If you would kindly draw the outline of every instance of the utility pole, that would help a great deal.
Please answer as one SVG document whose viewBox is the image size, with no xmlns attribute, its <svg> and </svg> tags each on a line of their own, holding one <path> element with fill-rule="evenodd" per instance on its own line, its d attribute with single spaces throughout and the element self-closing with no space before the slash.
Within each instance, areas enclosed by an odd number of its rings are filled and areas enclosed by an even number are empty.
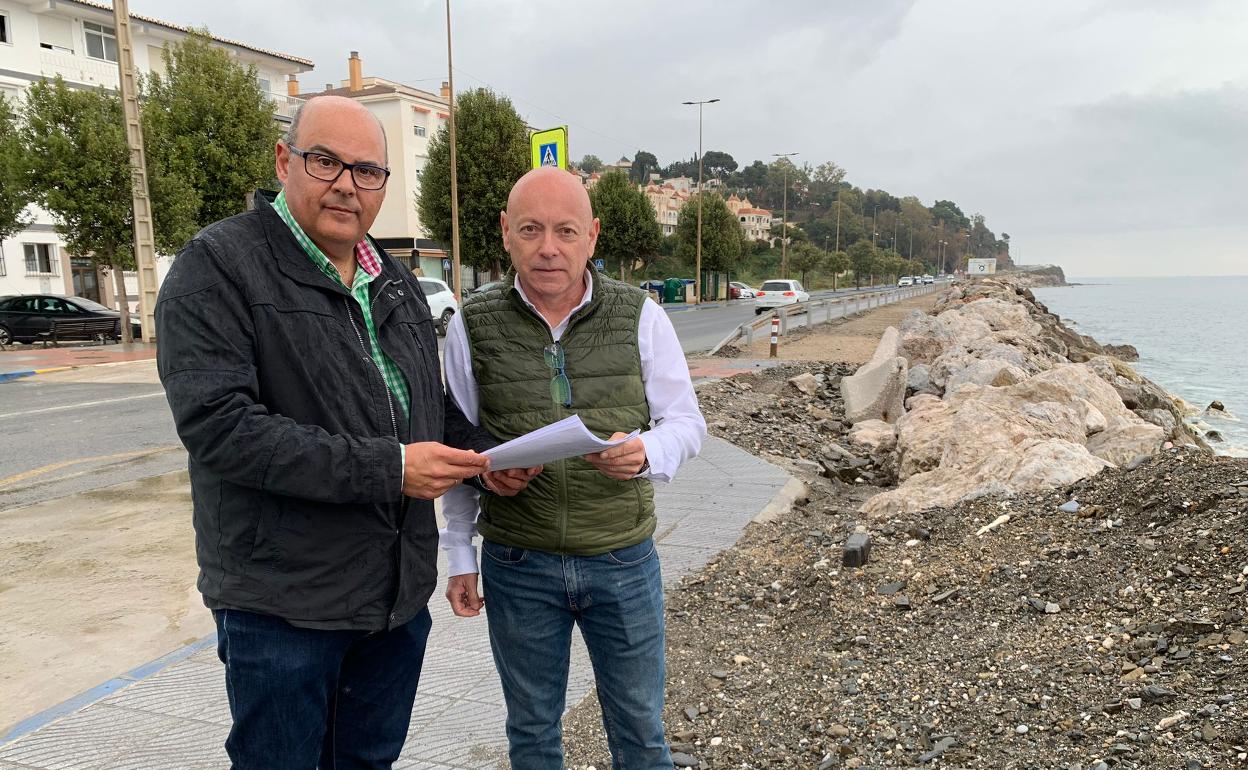
<svg viewBox="0 0 1248 770">
<path fill-rule="evenodd" d="M 460 252 L 460 237 L 458 211 L 457 178 L 455 95 L 453 80 L 453 71 L 450 0 L 446 0 L 448 72 L 448 114 L 450 153 L 450 173 L 452 232 L 452 289 L 457 301 L 463 302 Z"/>
<path fill-rule="evenodd" d="M 114 0 L 113 6 L 115 34 L 118 48 L 119 83 L 130 158 L 134 232 L 134 248 L 139 286 L 141 334 L 143 341 L 154 342 L 156 335 L 154 313 L 158 293 L 153 220 L 148 189 L 148 180 L 135 72 L 128 0 Z M 116 270 L 115 282 L 120 290 L 121 316 L 123 340 L 130 332 L 124 276 Z"/>
<path fill-rule="evenodd" d="M 698 180 L 697 184 L 698 198 L 696 237 L 695 278 L 695 293 L 694 304 L 700 304 L 702 297 L 702 282 L 701 265 L 702 243 L 703 179 L 703 154 L 702 149 L 703 105 L 718 102 L 718 98 L 708 100 L 683 102 L 684 105 L 697 105 L 699 109 L 698 156 Z"/>
<path fill-rule="evenodd" d="M 787 170 L 789 163 L 784 166 L 784 183 L 782 211 L 782 251 L 781 278 L 788 278 L 787 247 L 788 234 L 787 227 Z M 773 154 L 773 157 L 786 159 L 794 155 L 799 154 L 798 152 L 790 152 L 781 154 Z"/>
</svg>

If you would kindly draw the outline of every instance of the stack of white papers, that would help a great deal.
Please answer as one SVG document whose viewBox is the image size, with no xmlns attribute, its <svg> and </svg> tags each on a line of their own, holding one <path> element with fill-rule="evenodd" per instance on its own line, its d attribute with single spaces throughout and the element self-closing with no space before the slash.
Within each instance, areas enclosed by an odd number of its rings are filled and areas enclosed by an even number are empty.
<svg viewBox="0 0 1248 770">
<path fill-rule="evenodd" d="M 638 436 L 640 431 L 636 430 L 624 437 L 611 441 L 599 439 L 588 430 L 578 414 L 531 432 L 482 453 L 491 458 L 490 471 L 532 467 L 572 457 L 578 457 L 624 443 Z"/>
</svg>

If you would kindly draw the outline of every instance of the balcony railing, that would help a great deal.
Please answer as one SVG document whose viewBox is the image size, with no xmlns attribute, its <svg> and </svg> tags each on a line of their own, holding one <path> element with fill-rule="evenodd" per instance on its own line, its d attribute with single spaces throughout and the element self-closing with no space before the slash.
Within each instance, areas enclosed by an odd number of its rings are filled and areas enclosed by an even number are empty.
<svg viewBox="0 0 1248 770">
<path fill-rule="evenodd" d="M 68 81 L 81 84 L 100 85 L 113 89 L 119 88 L 119 71 L 116 63 L 97 60 L 75 54 L 44 49 L 40 51 L 40 62 L 41 74 L 50 78 L 59 75 Z"/>
<path fill-rule="evenodd" d="M 298 108 L 302 104 L 304 100 L 291 97 L 283 94 L 271 93 L 267 93 L 266 96 L 274 106 L 274 112 L 275 116 L 279 121 L 286 122 L 292 121 Z"/>
</svg>

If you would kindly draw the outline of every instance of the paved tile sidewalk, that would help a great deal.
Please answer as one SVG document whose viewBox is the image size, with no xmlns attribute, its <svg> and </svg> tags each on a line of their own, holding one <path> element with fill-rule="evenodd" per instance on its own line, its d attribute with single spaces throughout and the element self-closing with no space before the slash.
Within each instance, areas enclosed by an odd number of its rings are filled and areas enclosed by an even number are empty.
<svg viewBox="0 0 1248 770">
<path fill-rule="evenodd" d="M 211 645 L 76 712 L 52 722 L 0 748 L 0 770 L 51 770 L 60 768 L 126 770 L 195 770 L 229 766 L 222 745 L 230 723 L 221 667 Z M 396 769 L 493 768 L 505 754 L 504 711 L 501 689 L 492 663 L 484 618 L 460 619 L 452 617 L 439 589 L 430 604 L 434 622 L 407 743 Z M 736 541 L 746 524 L 771 501 L 790 478 L 783 471 L 719 439 L 708 439 L 701 456 L 688 464 L 672 485 L 655 485 L 659 524 L 656 535 L 665 584 L 669 586 Z M 567 703 L 575 704 L 592 689 L 592 671 L 579 635 L 575 633 Z"/>
</svg>

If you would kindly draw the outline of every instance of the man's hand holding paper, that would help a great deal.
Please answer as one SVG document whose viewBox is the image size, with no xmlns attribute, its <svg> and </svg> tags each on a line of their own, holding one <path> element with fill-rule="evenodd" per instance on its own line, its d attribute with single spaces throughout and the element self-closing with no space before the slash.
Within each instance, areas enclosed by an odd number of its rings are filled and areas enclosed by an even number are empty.
<svg viewBox="0 0 1248 770">
<path fill-rule="evenodd" d="M 584 459 L 593 465 L 601 472 L 610 478 L 618 480 L 628 480 L 638 475 L 645 466 L 647 458 L 644 442 L 638 435 L 630 439 L 630 434 L 616 432 L 608 441 L 614 442 L 624 440 L 624 442 L 599 452 L 585 455 Z"/>
</svg>

